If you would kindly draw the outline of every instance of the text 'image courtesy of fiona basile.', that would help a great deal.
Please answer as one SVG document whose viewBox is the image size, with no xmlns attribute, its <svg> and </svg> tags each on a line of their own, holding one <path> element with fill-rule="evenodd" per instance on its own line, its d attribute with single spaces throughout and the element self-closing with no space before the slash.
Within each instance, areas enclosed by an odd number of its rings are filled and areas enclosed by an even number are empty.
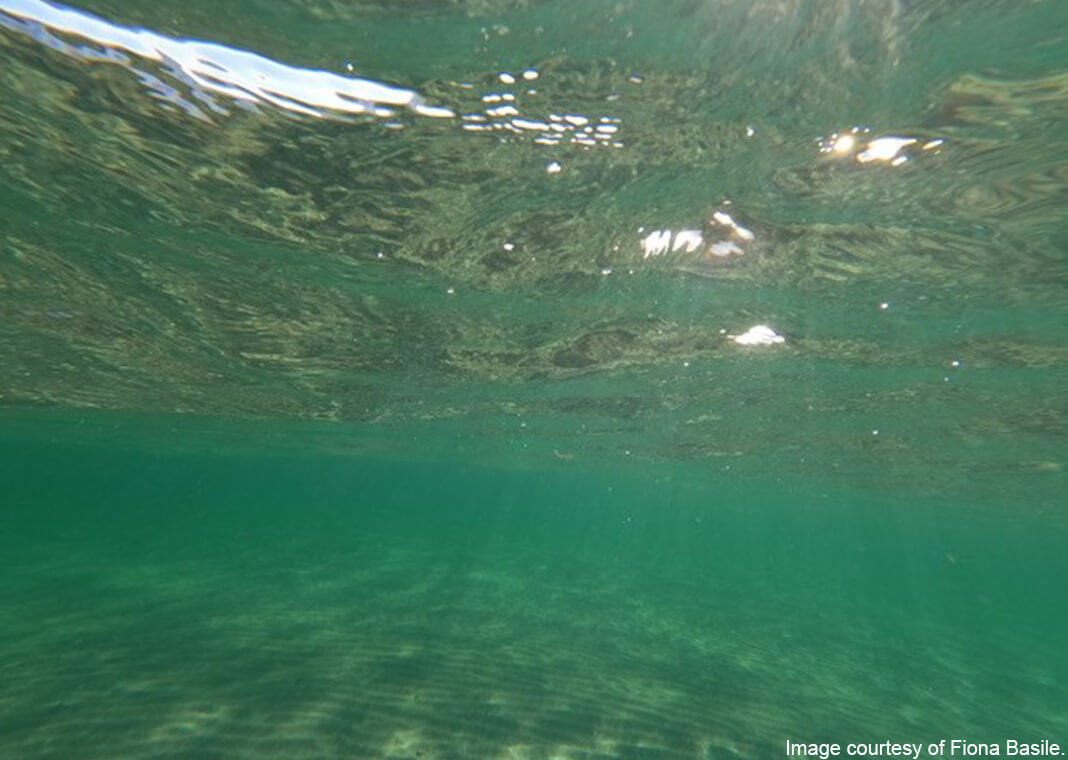
<svg viewBox="0 0 1068 760">
<path fill-rule="evenodd" d="M 843 746 L 836 743 L 804 744 L 787 740 L 786 755 L 790 757 L 815 757 L 825 760 L 832 757 L 910 757 L 914 760 L 923 757 L 959 757 L 1013 756 L 1040 757 L 1061 756 L 1065 754 L 1060 745 L 1046 739 L 1033 743 L 1022 742 L 1014 739 L 1008 739 L 1003 743 L 976 743 L 962 739 L 940 740 L 930 743 L 901 743 L 886 741 L 879 743 L 849 743 Z"/>
</svg>

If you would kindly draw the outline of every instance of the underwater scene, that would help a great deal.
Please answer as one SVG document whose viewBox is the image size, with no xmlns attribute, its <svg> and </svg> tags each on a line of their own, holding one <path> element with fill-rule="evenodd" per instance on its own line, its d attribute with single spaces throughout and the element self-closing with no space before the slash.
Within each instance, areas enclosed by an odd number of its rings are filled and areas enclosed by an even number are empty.
<svg viewBox="0 0 1068 760">
<path fill-rule="evenodd" d="M 793 757 L 1061 757 L 1068 753 L 1068 2 L 1060 0 L 195 0 L 0 0 L 0 760 L 759 760 Z"/>
</svg>

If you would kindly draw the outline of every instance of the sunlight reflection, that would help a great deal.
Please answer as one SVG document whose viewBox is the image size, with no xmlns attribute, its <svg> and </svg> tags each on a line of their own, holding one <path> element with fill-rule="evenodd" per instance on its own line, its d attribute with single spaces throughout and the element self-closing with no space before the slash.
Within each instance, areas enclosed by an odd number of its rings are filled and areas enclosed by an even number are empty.
<svg viewBox="0 0 1068 760">
<path fill-rule="evenodd" d="M 149 30 L 118 25 L 85 12 L 36 0 L 0 0 L 0 25 L 28 35 L 63 54 L 83 60 L 123 65 L 135 72 L 153 96 L 179 106 L 199 118 L 208 118 L 197 105 L 207 105 L 216 113 L 227 113 L 212 100 L 212 93 L 244 106 L 269 104 L 292 113 L 321 118 L 342 118 L 348 115 L 365 114 L 382 117 L 392 116 L 399 107 L 427 117 L 453 117 L 449 109 L 428 105 L 418 93 L 378 82 L 284 64 L 251 52 L 205 41 L 172 38 Z M 127 53 L 143 60 L 164 64 L 176 78 L 190 86 L 197 103 L 184 99 L 155 76 L 136 69 Z M 85 40 L 90 44 L 72 44 L 58 35 Z"/>
<path fill-rule="evenodd" d="M 866 149 L 856 156 L 856 160 L 861 163 L 865 163 L 873 161 L 889 161 L 893 166 L 899 161 L 907 160 L 907 156 L 900 155 L 903 149 L 916 143 L 916 138 L 885 137 L 873 140 L 867 145 Z"/>
<path fill-rule="evenodd" d="M 639 230 L 642 259 L 654 258 L 670 253 L 698 254 L 709 259 L 726 259 L 744 254 L 746 245 L 754 241 L 756 236 L 752 230 L 738 223 L 725 209 L 730 207 L 730 202 L 726 201 L 711 213 L 703 229 L 681 229 L 676 232 L 670 229 L 657 229 L 647 232 L 643 226 Z"/>
<path fill-rule="evenodd" d="M 879 137 L 868 140 L 869 128 L 857 126 L 843 133 L 834 133 L 827 137 L 818 139 L 820 153 L 838 158 L 851 159 L 861 164 L 884 163 L 894 167 L 902 165 L 918 154 L 935 151 L 943 145 L 945 140 L 941 138 L 929 139 L 921 143 L 921 138 L 912 137 L 890 136 Z"/>
<path fill-rule="evenodd" d="M 39 0 L 0 0 L 0 25 L 34 39 L 61 54 L 86 62 L 114 64 L 132 71 L 150 96 L 166 107 L 180 109 L 192 117 L 211 123 L 213 115 L 228 116 L 232 107 L 251 109 L 269 105 L 291 114 L 324 119 L 347 120 L 356 114 L 391 119 L 401 110 L 428 117 L 451 118 L 457 115 L 452 109 L 428 104 L 419 92 L 358 77 L 293 66 L 247 51 L 207 41 L 174 38 L 150 30 L 119 25 L 92 14 Z M 512 91 L 508 88 L 546 79 L 536 68 L 529 67 L 516 74 L 501 70 L 492 75 L 492 84 L 460 118 L 463 131 L 531 137 L 537 145 L 621 148 L 621 118 L 569 112 L 553 113 L 546 107 L 539 113 L 529 113 L 529 106 L 538 102 L 539 90 Z M 475 90 L 473 82 L 452 82 L 462 90 Z M 145 64 L 159 64 L 159 68 L 147 71 Z M 399 122 L 388 122 L 386 127 L 399 128 Z"/>
<path fill-rule="evenodd" d="M 545 108 L 531 114 L 531 107 L 537 108 L 540 90 L 530 89 L 519 92 L 500 90 L 499 85 L 521 84 L 521 80 L 529 82 L 543 77 L 535 68 L 527 68 L 518 76 L 505 71 L 494 75 L 489 90 L 479 96 L 479 105 L 461 115 L 462 127 L 465 131 L 495 134 L 499 136 L 532 136 L 534 144 L 546 146 L 580 146 L 585 148 L 602 147 L 623 148 L 623 143 L 618 139 L 622 121 L 619 117 L 606 115 L 597 117 L 575 112 L 553 112 Z M 465 90 L 475 89 L 475 85 L 469 82 L 453 82 L 450 84 Z"/>
<path fill-rule="evenodd" d="M 766 325 L 757 325 L 752 327 L 744 333 L 730 336 L 731 340 L 738 345 L 753 346 L 775 345 L 785 343 L 785 338 Z"/>
</svg>

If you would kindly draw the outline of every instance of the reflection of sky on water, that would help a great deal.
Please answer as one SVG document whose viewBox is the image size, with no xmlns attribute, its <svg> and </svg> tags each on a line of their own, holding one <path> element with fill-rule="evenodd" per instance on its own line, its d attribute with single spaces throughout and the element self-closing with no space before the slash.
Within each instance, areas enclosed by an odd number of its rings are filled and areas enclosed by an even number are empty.
<svg viewBox="0 0 1068 760">
<path fill-rule="evenodd" d="M 122 26 L 85 12 L 37 0 L 0 0 L 0 25 L 31 37 L 60 54 L 90 63 L 111 63 L 132 71 L 152 98 L 198 119 L 211 122 L 211 115 L 226 116 L 231 106 L 250 108 L 272 106 L 294 115 L 335 120 L 360 115 L 388 118 L 403 110 L 423 116 L 445 118 L 456 117 L 452 109 L 428 104 L 419 92 L 357 77 L 291 66 L 248 51 L 206 41 L 172 38 L 147 29 Z M 528 137 L 543 146 L 624 147 L 618 136 L 622 120 L 612 115 L 593 117 L 576 113 L 556 113 L 547 108 L 535 117 L 522 113 L 526 103 L 537 109 L 539 71 L 531 67 L 514 75 L 505 71 L 495 75 L 492 88 L 480 96 L 478 110 L 464 112 L 459 118 L 463 131 L 488 133 L 500 138 Z M 472 82 L 454 83 L 461 91 L 477 88 Z M 154 72 L 144 64 L 158 64 Z"/>
<path fill-rule="evenodd" d="M 888 136 L 873 138 L 869 137 L 870 129 L 862 127 L 854 127 L 850 130 L 833 134 L 818 141 L 820 152 L 834 157 L 852 159 L 861 164 L 882 163 L 895 167 L 901 166 L 912 158 L 923 153 L 937 153 L 946 141 L 940 137 L 923 141 L 915 137 Z"/>
<path fill-rule="evenodd" d="M 746 246 L 756 238 L 752 230 L 738 223 L 727 210 L 731 205 L 730 201 L 725 201 L 720 208 L 713 210 L 702 229 L 658 229 L 650 231 L 640 227 L 642 259 L 659 257 L 669 253 L 697 254 L 707 259 L 727 259 L 744 254 Z"/>
<path fill-rule="evenodd" d="M 538 89 L 529 86 L 523 92 L 521 84 L 531 84 L 540 77 L 537 69 L 529 68 L 517 76 L 502 71 L 498 77 L 501 83 L 514 89 L 484 93 L 481 98 L 483 110 L 462 114 L 463 129 L 472 132 L 495 132 L 499 134 L 533 134 L 535 144 L 550 146 L 569 144 L 588 148 L 600 146 L 622 148 L 624 144 L 617 139 L 622 119 L 614 116 L 602 116 L 596 119 L 577 113 L 548 113 L 536 118 L 524 116 L 520 109 L 520 99 L 535 101 L 539 93 Z M 463 82 L 460 87 L 471 90 L 475 85 Z"/>
<path fill-rule="evenodd" d="M 63 54 L 89 61 L 124 65 L 135 72 L 154 97 L 170 102 L 201 118 L 207 118 L 200 105 L 218 113 L 226 113 L 212 95 L 222 96 L 239 105 L 269 104 L 296 114 L 318 117 L 342 117 L 352 114 L 391 115 L 400 107 L 425 116 L 446 117 L 454 115 L 447 109 L 428 105 L 417 92 L 373 81 L 287 65 L 253 53 L 206 41 L 172 38 L 149 30 L 121 26 L 82 11 L 34 0 L 1 0 L 0 5 L 0 24 L 28 35 Z M 177 89 L 135 66 L 131 56 L 165 65 L 171 74 L 189 86 L 196 104 L 183 96 Z M 88 41 L 83 43 L 70 42 L 58 35 Z"/>
</svg>

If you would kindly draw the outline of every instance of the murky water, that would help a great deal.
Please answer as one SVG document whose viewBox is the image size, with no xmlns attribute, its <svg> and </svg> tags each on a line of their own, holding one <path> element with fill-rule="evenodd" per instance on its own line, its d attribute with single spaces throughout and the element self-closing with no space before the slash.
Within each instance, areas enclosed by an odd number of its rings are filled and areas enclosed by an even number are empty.
<svg viewBox="0 0 1068 760">
<path fill-rule="evenodd" d="M 0 466 L 5 486 L 0 664 L 0 756 L 19 758 L 784 758 L 786 742 L 974 740 L 1068 741 L 1064 603 L 1068 356 L 1068 4 L 971 0 L 401 1 L 257 0 L 182 3 L 0 1 Z"/>
</svg>

